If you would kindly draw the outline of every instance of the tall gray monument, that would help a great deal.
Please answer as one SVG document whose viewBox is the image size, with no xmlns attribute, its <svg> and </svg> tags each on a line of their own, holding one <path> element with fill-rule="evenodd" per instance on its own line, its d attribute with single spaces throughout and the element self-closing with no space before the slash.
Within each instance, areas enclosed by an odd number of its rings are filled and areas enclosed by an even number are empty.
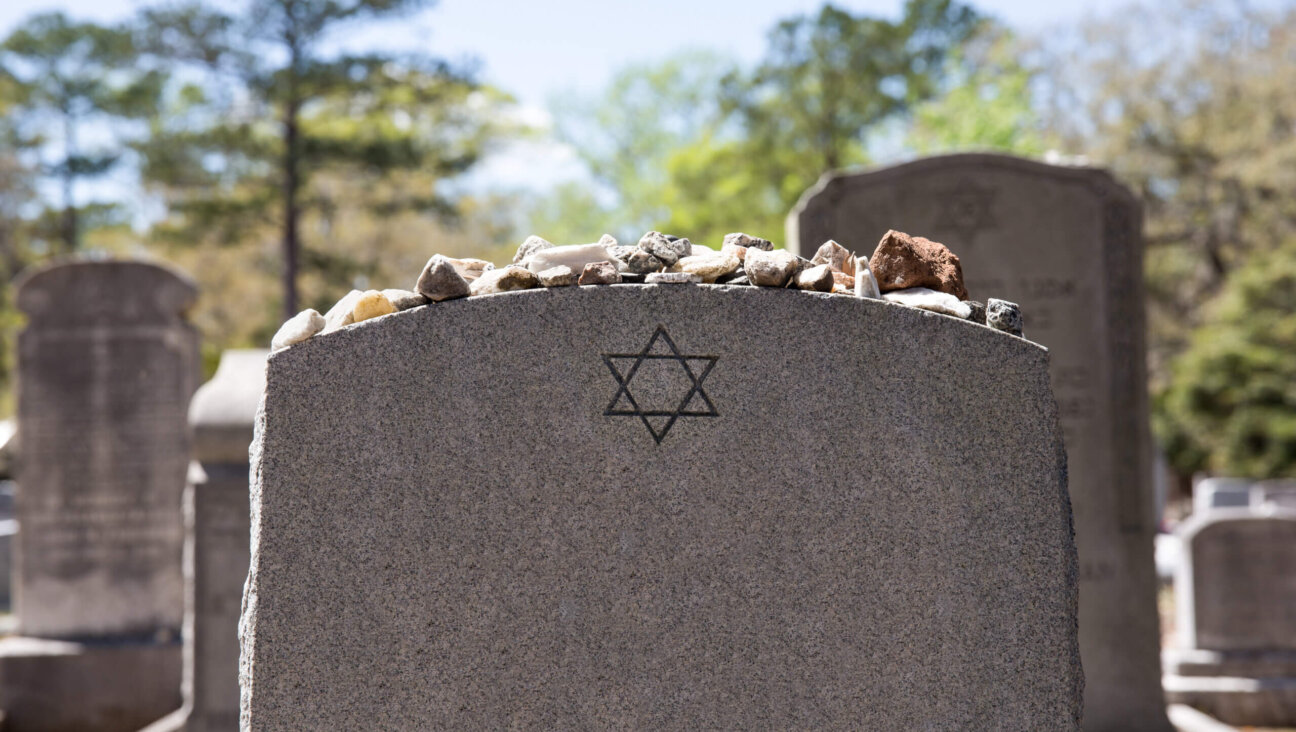
<svg viewBox="0 0 1296 732">
<path fill-rule="evenodd" d="M 1026 337 L 1049 348 L 1052 385 L 1057 398 L 1066 442 L 1080 569 L 1080 639 L 1086 678 L 1084 725 L 1088 731 L 1168 730 L 1161 687 L 1153 541 L 1155 531 L 1145 377 L 1141 210 L 1131 193 L 1102 170 L 1054 166 L 1001 155 L 971 154 L 930 158 L 873 172 L 827 175 L 803 197 L 788 219 L 788 247 L 806 254 L 830 238 L 867 258 L 888 228 L 941 241 L 959 255 L 972 299 L 1003 298 L 1023 305 Z"/>
<path fill-rule="evenodd" d="M 1056 408 L 1048 383 L 1046 351 L 1033 343 L 967 321 L 877 300 L 790 290 L 710 285 L 615 285 L 520 291 L 450 301 L 375 318 L 272 354 L 252 455 L 252 563 L 240 626 L 243 727 L 261 730 L 378 728 L 397 729 L 1077 729 L 1083 684 L 1076 633 L 1076 565 Z"/>
<path fill-rule="evenodd" d="M 256 413 L 264 388 L 267 350 L 251 349 L 224 351 L 215 375 L 194 394 L 189 413 L 194 445 L 190 478 L 184 497 L 185 537 L 184 705 L 180 709 L 147 728 L 144 732 L 233 732 L 239 728 L 238 645 L 237 631 L 242 593 L 249 565 L 249 452 Z"/>
<path fill-rule="evenodd" d="M 183 317 L 197 295 L 191 282 L 160 266 L 126 261 L 77 261 L 39 269 L 21 281 L 16 302 L 29 320 L 18 341 L 18 432 L 20 436 L 17 502 L 18 533 L 13 575 L 16 616 L 21 637 L 0 643 L 0 699 L 8 729 L 135 729 L 179 704 L 182 529 L 180 503 L 190 453 L 186 415 L 197 374 L 197 334 Z"/>
</svg>

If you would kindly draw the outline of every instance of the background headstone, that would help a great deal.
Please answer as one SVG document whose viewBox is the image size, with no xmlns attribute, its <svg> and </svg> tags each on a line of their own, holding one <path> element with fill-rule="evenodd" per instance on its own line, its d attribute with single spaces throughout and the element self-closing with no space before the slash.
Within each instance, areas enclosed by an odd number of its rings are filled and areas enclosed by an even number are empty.
<svg viewBox="0 0 1296 732">
<path fill-rule="evenodd" d="M 8 611 L 12 604 L 11 581 L 13 550 L 13 543 L 17 530 L 17 522 L 14 516 L 14 498 L 15 492 L 14 483 L 9 480 L 0 480 L 0 607 Z"/>
<path fill-rule="evenodd" d="M 23 278 L 16 301 L 29 320 L 18 341 L 18 462 L 16 507 L 19 526 L 13 572 L 14 604 L 22 637 L 0 642 L 0 695 L 7 729 L 136 729 L 179 705 L 182 529 L 180 503 L 190 453 L 186 416 L 198 369 L 197 333 L 182 317 L 197 295 L 192 283 L 165 268 L 138 262 L 88 261 L 51 265 Z"/>
<path fill-rule="evenodd" d="M 1086 677 L 1084 727 L 1089 731 L 1169 730 L 1160 683 L 1158 618 L 1156 614 L 1150 445 L 1146 401 L 1141 224 L 1140 208 L 1130 192 L 1102 170 L 1058 167 L 1001 155 L 973 154 L 930 158 L 868 173 L 828 175 L 806 193 L 788 219 L 788 247 L 806 254 L 830 238 L 867 258 L 888 228 L 941 241 L 959 255 L 971 299 L 1002 298 L 1022 305 L 1026 337 L 1049 348 L 1052 384 L 1059 406 L 1067 451 L 1080 571 L 1080 642 Z"/>
<path fill-rule="evenodd" d="M 225 350 L 213 378 L 197 390 L 190 406 L 189 419 L 193 434 L 194 458 L 184 499 L 185 543 L 184 703 L 181 709 L 147 728 L 144 732 L 234 732 L 239 727 L 238 644 L 237 632 L 242 593 L 249 565 L 249 451 L 256 413 L 265 385 L 265 368 L 269 350 Z"/>
<path fill-rule="evenodd" d="M 1207 478 L 1196 482 L 1193 491 L 1193 513 L 1198 514 L 1221 508 L 1237 508 L 1246 507 L 1251 504 L 1251 493 L 1255 480 L 1241 478 Z"/>
<path fill-rule="evenodd" d="M 1287 479 L 1260 480 L 1251 487 L 1251 505 L 1259 510 L 1270 505 L 1281 509 L 1296 510 L 1296 480 Z"/>
<path fill-rule="evenodd" d="M 313 339 L 271 356 L 252 463 L 252 564 L 241 623 L 243 724 L 254 729 L 383 728 L 640 728 L 1076 729 L 1083 681 L 1076 637 L 1076 565 L 1065 486 L 1065 465 L 1044 348 L 976 324 L 885 302 L 778 289 L 697 285 L 620 285 L 514 292 L 412 309 Z"/>
<path fill-rule="evenodd" d="M 1166 691 L 1172 700 L 1196 706 L 1230 724 L 1281 727 L 1296 726 L 1296 511 L 1270 506 L 1260 510 L 1253 508 L 1221 508 L 1193 516 L 1176 531 L 1183 543 L 1183 554 L 1175 581 L 1178 643 L 1167 655 Z"/>
</svg>

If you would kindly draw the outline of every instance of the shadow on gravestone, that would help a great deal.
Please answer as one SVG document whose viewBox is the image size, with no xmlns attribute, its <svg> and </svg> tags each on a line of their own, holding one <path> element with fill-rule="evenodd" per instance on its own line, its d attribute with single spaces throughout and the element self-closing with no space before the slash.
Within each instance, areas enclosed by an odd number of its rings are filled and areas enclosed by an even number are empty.
<svg viewBox="0 0 1296 732">
<path fill-rule="evenodd" d="M 1056 408 L 1048 383 L 1046 351 L 1033 343 L 974 323 L 886 302 L 782 289 L 681 284 L 572 287 L 478 296 L 394 313 L 314 338 L 272 355 L 252 453 L 252 564 L 240 623 L 242 723 L 252 729 L 501 729 L 1076 729 L 1083 685 L 1076 634 L 1076 564 Z"/>
<path fill-rule="evenodd" d="M 185 544 L 184 702 L 182 708 L 147 727 L 143 732 L 233 732 L 239 728 L 238 645 L 237 631 L 242 593 L 249 566 L 249 452 L 256 413 L 264 390 L 267 349 L 225 350 L 213 378 L 197 390 L 190 405 L 189 420 L 193 433 L 193 462 L 184 498 Z"/>
<path fill-rule="evenodd" d="M 1167 651 L 1165 685 L 1169 699 L 1204 710 L 1224 722 L 1236 725 L 1289 728 L 1296 724 L 1296 512 L 1271 504 L 1249 507 L 1218 508 L 1195 514 L 1175 531 L 1184 544 L 1175 579 L 1177 643 Z"/>
<path fill-rule="evenodd" d="M 190 451 L 185 413 L 197 378 L 198 338 L 182 316 L 195 299 L 196 289 L 186 278 L 157 265 L 122 261 L 76 261 L 42 268 L 26 275 L 18 286 L 17 304 L 29 320 L 18 341 L 18 463 L 16 507 L 19 525 L 13 574 L 15 606 L 20 636 L 0 640 L 0 700 L 6 730 L 134 730 L 180 704 L 181 526 L 180 501 Z"/>
<path fill-rule="evenodd" d="M 1058 401 L 1070 466 L 1070 488 L 1080 562 L 1080 643 L 1086 678 L 1084 728 L 1091 731 L 1169 730 L 1160 681 L 1158 616 L 1156 612 L 1151 477 L 1144 353 L 1141 212 L 1133 195 L 1103 170 L 1061 167 L 1001 155 L 967 154 L 931 158 L 871 172 L 830 174 L 808 191 L 788 218 L 788 248 L 807 256 L 830 238 L 866 258 L 889 228 L 941 241 L 960 256 L 971 299 L 1001 298 L 1020 303 L 1025 317 L 1025 336 L 1049 348 L 1052 385 Z"/>
</svg>

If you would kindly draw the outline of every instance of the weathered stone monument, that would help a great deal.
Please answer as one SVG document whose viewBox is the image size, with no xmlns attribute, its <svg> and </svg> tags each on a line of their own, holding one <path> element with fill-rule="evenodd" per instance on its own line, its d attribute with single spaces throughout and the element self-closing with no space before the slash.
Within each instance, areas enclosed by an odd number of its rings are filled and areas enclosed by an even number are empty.
<svg viewBox="0 0 1296 732">
<path fill-rule="evenodd" d="M 1066 469 L 1044 348 L 964 320 L 877 300 L 772 288 L 663 284 L 553 288 L 483 295 L 417 307 L 316 336 L 272 355 L 252 455 L 252 562 L 240 625 L 242 726 L 258 730 L 370 728 L 639 728 L 1076 729 L 1083 685 L 1076 634 L 1076 565 L 1065 484 Z"/>
<path fill-rule="evenodd" d="M 194 460 L 184 498 L 185 540 L 184 703 L 181 709 L 150 726 L 145 731 L 232 732 L 239 727 L 238 646 L 237 632 L 242 592 L 249 565 L 249 529 L 248 456 L 256 413 L 264 389 L 267 349 L 225 350 L 213 379 L 197 390 L 190 406 L 189 419 L 193 434 Z"/>
<path fill-rule="evenodd" d="M 827 175 L 806 194 L 788 219 L 788 247 L 806 254 L 830 238 L 866 257 L 888 229 L 904 230 L 943 242 L 962 258 L 963 273 L 972 299 L 1002 298 L 1022 304 L 1026 337 L 1049 348 L 1051 377 L 1066 443 L 1080 568 L 1080 643 L 1086 678 L 1084 725 L 1088 731 L 1169 730 L 1160 683 L 1158 619 L 1156 615 L 1150 444 L 1146 403 L 1140 207 L 1130 193 L 1102 170 L 1053 166 L 1001 155 L 967 154 L 932 158 L 873 172 Z"/>
<path fill-rule="evenodd" d="M 1262 511 L 1251 508 L 1219 508 L 1192 517 L 1176 531 L 1183 542 L 1182 559 L 1175 578 L 1177 647 L 1167 650 L 1165 686 L 1169 699 L 1195 706 L 1230 724 L 1288 728 L 1296 724 L 1296 511 L 1270 505 Z"/>
<path fill-rule="evenodd" d="M 29 321 L 19 338 L 17 544 L 12 577 L 20 637 L 0 641 L 0 699 L 7 729 L 135 729 L 179 705 L 182 532 L 180 502 L 189 456 L 186 413 L 197 375 L 197 335 L 182 316 L 197 294 L 190 282 L 163 267 L 136 262 L 104 261 L 59 264 L 35 271 L 21 281 L 16 302 Z"/>
</svg>

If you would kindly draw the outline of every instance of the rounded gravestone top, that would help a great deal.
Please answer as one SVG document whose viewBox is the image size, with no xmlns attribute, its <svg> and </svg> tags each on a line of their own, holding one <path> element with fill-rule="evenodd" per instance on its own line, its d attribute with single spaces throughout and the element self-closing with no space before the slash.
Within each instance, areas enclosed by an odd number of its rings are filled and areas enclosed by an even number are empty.
<svg viewBox="0 0 1296 732">
<path fill-rule="evenodd" d="M 269 351 L 265 349 L 231 349 L 223 352 L 217 370 L 211 379 L 196 391 L 189 408 L 189 422 L 194 434 L 194 457 L 201 462 L 246 462 L 256 414 L 265 385 L 265 368 Z"/>
<path fill-rule="evenodd" d="M 17 306 L 27 315 L 32 325 L 68 326 L 118 322 L 136 325 L 166 325 L 178 322 L 197 299 L 197 288 L 190 278 L 178 270 L 162 264 L 124 260 L 71 260 L 40 267 L 22 274 L 18 283 Z"/>
<path fill-rule="evenodd" d="M 1046 354 L 1047 348 L 1026 338 L 1015 336 L 983 324 L 936 312 L 879 299 L 857 297 L 852 294 L 823 293 L 793 289 L 714 284 L 626 284 L 552 288 L 534 288 L 452 300 L 397 312 L 314 337 L 301 344 L 270 354 L 271 364 L 280 359 L 345 341 L 345 334 L 375 327 L 392 327 L 419 318 L 472 317 L 475 310 L 508 307 L 517 309 L 523 318 L 528 308 L 543 302 L 560 303 L 596 318 L 600 308 L 622 302 L 640 302 L 642 307 L 651 310 L 665 304 L 701 298 L 706 303 L 729 301 L 749 303 L 750 317 L 760 319 L 771 306 L 798 312 L 820 328 L 831 328 L 833 317 L 857 317 L 894 319 L 905 328 L 934 328 L 940 332 L 963 333 L 964 337 L 989 339 L 993 342 L 1021 344 Z M 702 319 L 724 317 L 717 311 L 700 313 Z"/>
</svg>

